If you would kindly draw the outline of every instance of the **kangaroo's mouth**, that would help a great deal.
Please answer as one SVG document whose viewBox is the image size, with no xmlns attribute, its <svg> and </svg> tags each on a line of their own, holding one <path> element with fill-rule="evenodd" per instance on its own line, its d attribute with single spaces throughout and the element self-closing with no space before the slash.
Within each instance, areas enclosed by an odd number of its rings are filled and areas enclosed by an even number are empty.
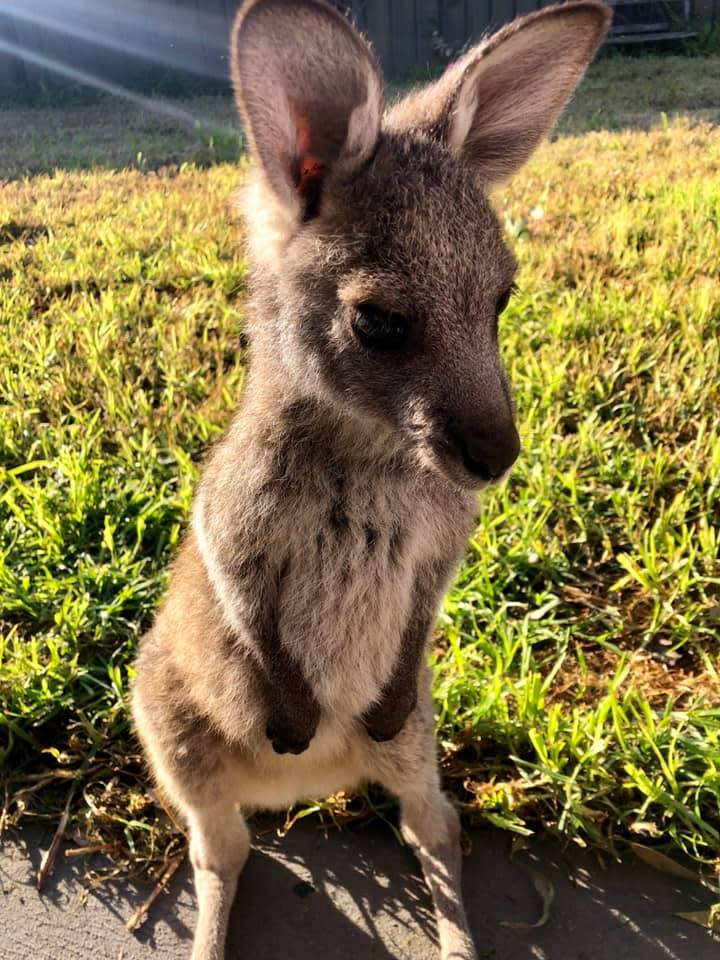
<svg viewBox="0 0 720 960">
<path fill-rule="evenodd" d="M 460 458 L 466 472 L 470 475 L 476 477 L 478 481 L 484 485 L 489 485 L 500 481 L 507 471 L 503 471 L 497 474 L 493 473 L 488 469 L 473 459 L 470 455 L 467 450 L 463 449 Z"/>
<path fill-rule="evenodd" d="M 436 439 L 430 446 L 430 458 L 435 468 L 453 482 L 464 489 L 473 490 L 480 490 L 499 482 L 504 478 L 505 474 L 494 476 L 483 470 L 479 470 L 477 465 L 468 458 L 454 449 L 450 443 L 443 439 Z"/>
</svg>

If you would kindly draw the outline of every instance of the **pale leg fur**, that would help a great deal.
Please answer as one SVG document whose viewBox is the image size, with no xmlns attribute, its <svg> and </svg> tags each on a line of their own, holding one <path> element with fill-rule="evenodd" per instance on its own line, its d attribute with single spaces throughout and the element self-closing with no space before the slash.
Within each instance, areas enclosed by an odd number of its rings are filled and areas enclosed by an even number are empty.
<svg viewBox="0 0 720 960">
<path fill-rule="evenodd" d="M 198 909 L 198 917 L 192 952 L 192 960 L 223 960 L 229 918 L 239 876 L 246 862 L 250 848 L 249 832 L 243 817 L 236 807 L 234 798 L 220 794 L 215 802 L 185 811 L 190 831 L 190 856 L 194 871 L 194 878 Z"/>
<path fill-rule="evenodd" d="M 407 790 L 398 793 L 401 805 L 403 836 L 413 848 L 421 864 L 425 878 L 433 898 L 442 960 L 478 960 L 469 928 L 463 902 L 461 884 L 461 865 L 460 826 L 458 814 L 438 786 L 428 784 L 424 795 Z"/>
<path fill-rule="evenodd" d="M 462 896 L 461 871 L 460 821 L 458 813 L 441 789 L 437 763 L 430 692 L 423 689 L 417 709 L 396 739 L 378 747 L 371 778 L 395 795 L 400 802 L 402 834 L 419 859 L 434 905 L 442 960 L 478 960 L 469 928 Z"/>
</svg>

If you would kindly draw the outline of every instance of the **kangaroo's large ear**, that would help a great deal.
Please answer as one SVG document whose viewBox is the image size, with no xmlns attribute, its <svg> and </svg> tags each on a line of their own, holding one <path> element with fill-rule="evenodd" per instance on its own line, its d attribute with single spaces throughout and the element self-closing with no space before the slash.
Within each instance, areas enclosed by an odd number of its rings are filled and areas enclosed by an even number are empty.
<svg viewBox="0 0 720 960">
<path fill-rule="evenodd" d="M 411 94 L 392 109 L 387 122 L 390 128 L 422 131 L 442 141 L 475 169 L 485 187 L 491 187 L 511 176 L 528 158 L 543 138 L 549 133 L 604 38 L 612 18 L 611 8 L 595 0 L 579 0 L 575 2 L 548 7 L 513 22 L 474 48 L 449 68 L 437 82 Z"/>
<path fill-rule="evenodd" d="M 372 153 L 377 142 L 384 103 L 381 74 L 369 48 L 341 14 L 320 0 L 248 0 L 237 14 L 232 37 L 232 75 L 236 95 L 252 150 L 276 196 L 301 219 L 311 219 L 320 209 L 323 185 L 330 176 L 350 176 Z"/>
</svg>

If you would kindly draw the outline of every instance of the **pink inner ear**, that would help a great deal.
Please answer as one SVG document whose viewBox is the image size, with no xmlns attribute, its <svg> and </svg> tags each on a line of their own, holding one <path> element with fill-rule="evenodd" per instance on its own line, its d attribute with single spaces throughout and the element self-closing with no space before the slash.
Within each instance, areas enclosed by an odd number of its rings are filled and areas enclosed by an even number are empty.
<svg viewBox="0 0 720 960">
<path fill-rule="evenodd" d="M 298 178 L 296 184 L 296 189 L 298 193 L 304 196 L 309 194 L 320 180 L 324 169 L 322 162 L 311 154 L 301 157 Z"/>
<path fill-rule="evenodd" d="M 295 102 L 292 106 L 296 129 L 297 157 L 293 172 L 293 178 L 297 192 L 302 196 L 306 196 L 315 191 L 324 171 L 324 163 L 312 152 L 312 141 L 310 124 L 307 118 L 298 110 L 298 106 Z"/>
</svg>

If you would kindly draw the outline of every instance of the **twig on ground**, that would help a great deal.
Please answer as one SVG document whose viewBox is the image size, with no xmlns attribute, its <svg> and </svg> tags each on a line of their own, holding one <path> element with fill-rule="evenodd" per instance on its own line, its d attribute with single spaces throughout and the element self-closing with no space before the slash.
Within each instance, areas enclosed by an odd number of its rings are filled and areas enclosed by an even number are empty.
<svg viewBox="0 0 720 960">
<path fill-rule="evenodd" d="M 105 843 L 98 843 L 69 849 L 65 850 L 65 858 L 75 858 L 103 852 L 110 852 L 117 849 L 116 845 Z"/>
<path fill-rule="evenodd" d="M 41 891 L 47 879 L 52 872 L 62 840 L 64 836 L 70 813 L 70 806 L 74 793 L 72 788 L 68 795 L 67 801 L 50 846 L 43 856 L 41 862 L 37 875 L 36 882 L 37 889 Z"/>
<path fill-rule="evenodd" d="M 89 753 L 72 782 L 61 817 L 49 848 L 43 856 L 38 871 L 36 881 L 37 890 L 41 891 L 48 878 L 52 873 L 63 838 L 69 821 L 72 802 L 79 784 L 92 763 L 99 748 L 99 744 L 96 744 Z"/>
<path fill-rule="evenodd" d="M 155 901 L 166 889 L 167 885 L 183 861 L 185 857 L 187 850 L 185 849 L 171 860 L 155 887 L 148 897 L 136 910 L 126 923 L 126 927 L 130 932 L 134 932 L 147 918 L 150 909 Z"/>
</svg>

